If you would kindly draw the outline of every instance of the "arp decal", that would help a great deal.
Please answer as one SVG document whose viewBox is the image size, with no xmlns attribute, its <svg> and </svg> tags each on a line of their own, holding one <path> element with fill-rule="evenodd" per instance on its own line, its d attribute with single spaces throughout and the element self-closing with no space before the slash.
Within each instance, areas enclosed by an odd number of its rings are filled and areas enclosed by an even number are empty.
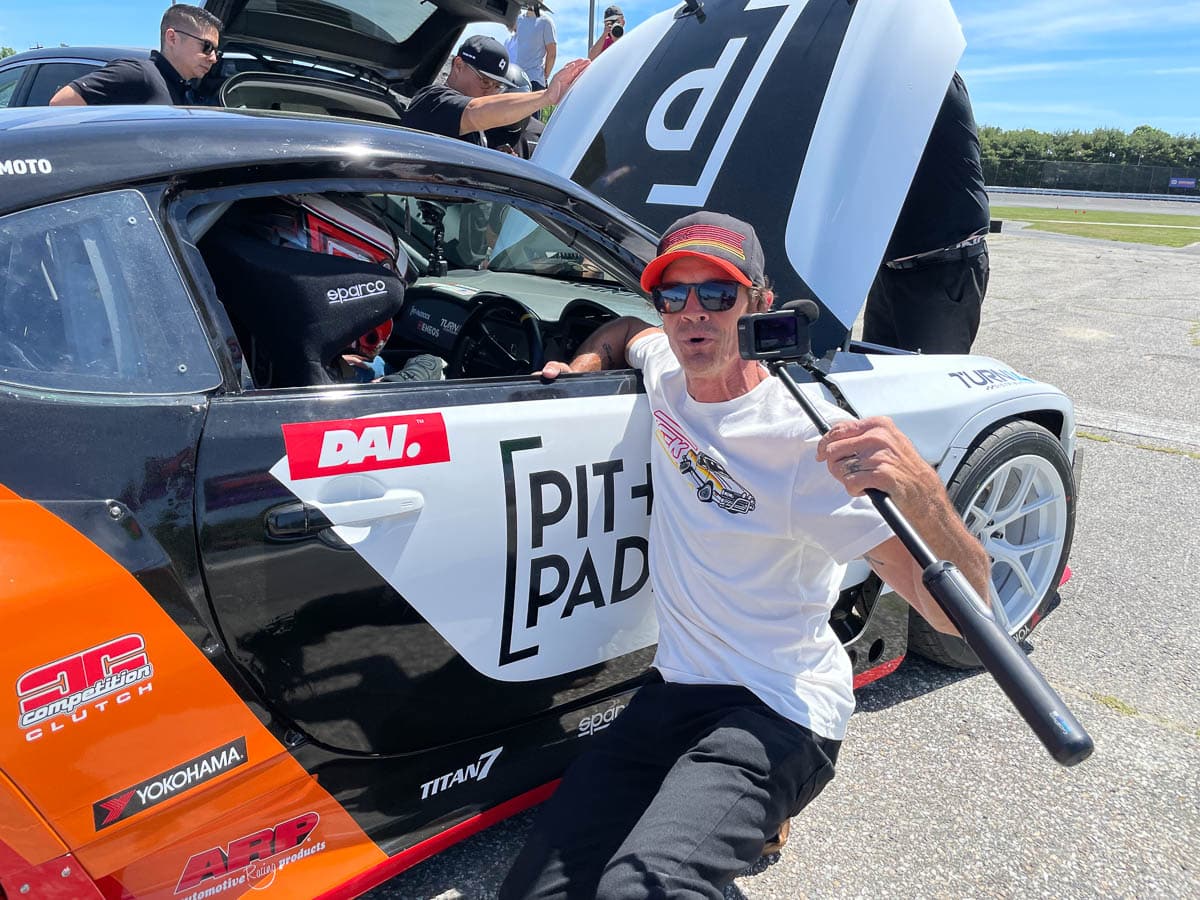
<svg viewBox="0 0 1200 900">
<path fill-rule="evenodd" d="M 561 675 L 651 646 L 658 637 L 649 584 L 647 555 L 651 490 L 646 451 L 651 439 L 649 407 L 644 394 L 456 406 L 288 428 L 287 453 L 269 471 L 300 500 L 324 513 L 340 536 L 477 671 L 498 681 L 517 682 Z M 323 444 L 331 454 L 363 453 L 370 439 L 368 428 L 389 428 L 394 423 L 408 423 L 406 442 L 418 441 L 424 449 L 407 465 L 380 464 L 376 455 L 364 456 L 362 465 L 318 466 Z M 448 449 L 441 464 L 425 465 L 427 437 L 415 437 L 417 421 L 437 429 Z M 403 459 L 397 442 L 385 431 L 370 448 L 394 459 Z"/>
<path fill-rule="evenodd" d="M 38 740 L 46 734 L 63 730 L 67 724 L 57 720 L 64 716 L 77 723 L 86 720 L 91 711 L 105 712 L 110 704 L 119 706 L 152 689 L 153 666 L 147 656 L 144 638 L 138 634 L 128 634 L 27 671 L 16 682 L 19 712 L 18 725 L 26 731 L 26 741 Z"/>
<path fill-rule="evenodd" d="M 291 478 L 302 479 L 331 475 L 366 472 L 448 462 L 450 454 L 445 424 L 440 413 L 417 414 L 282 425 Z"/>
<path fill-rule="evenodd" d="M 698 500 L 705 503 L 714 503 L 721 509 L 732 514 L 749 514 L 756 508 L 756 499 L 735 480 L 722 463 L 711 455 L 700 450 L 677 423 L 664 412 L 656 410 L 654 414 L 656 438 L 660 446 L 674 461 L 680 474 L 693 482 Z"/>
<path fill-rule="evenodd" d="M 180 900 L 202 900 L 236 887 L 238 895 L 244 888 L 261 889 L 271 886 L 277 873 L 291 863 L 325 850 L 325 842 L 311 839 L 321 819 L 317 812 L 310 811 L 270 827 L 243 836 L 231 841 L 224 847 L 214 847 L 192 855 L 185 865 L 175 889 L 175 895 L 190 892 Z"/>
<path fill-rule="evenodd" d="M 486 779 L 493 765 L 503 750 L 502 746 L 482 753 L 477 761 L 424 783 L 421 787 L 421 799 L 424 800 L 443 791 L 470 780 L 480 782 Z"/>
<path fill-rule="evenodd" d="M 1033 379 L 1021 375 L 1009 369 L 978 369 L 970 371 L 948 372 L 949 377 L 957 379 L 961 384 L 970 389 L 978 386 L 988 390 L 998 386 L 1016 383 L 1032 383 Z"/>
<path fill-rule="evenodd" d="M 99 831 L 176 796 L 246 763 L 247 759 L 246 739 L 242 737 L 172 768 L 140 783 L 93 804 L 95 829 Z"/>
</svg>

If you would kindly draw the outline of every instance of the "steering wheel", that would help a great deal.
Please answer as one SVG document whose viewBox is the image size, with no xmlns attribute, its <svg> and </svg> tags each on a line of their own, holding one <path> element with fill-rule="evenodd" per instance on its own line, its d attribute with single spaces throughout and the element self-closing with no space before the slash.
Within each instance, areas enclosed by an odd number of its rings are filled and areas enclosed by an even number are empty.
<svg viewBox="0 0 1200 900">
<path fill-rule="evenodd" d="M 544 346 L 536 317 L 519 301 L 507 295 L 493 292 L 479 292 L 473 298 L 477 304 L 462 324 L 450 354 L 446 375 L 449 379 L 468 377 L 467 370 L 470 369 L 470 377 L 490 377 L 529 374 L 541 369 L 545 360 Z M 519 328 L 525 346 L 510 348 L 504 341 L 498 338 L 494 326 L 501 323 Z M 507 336 L 512 328 L 507 328 L 500 334 Z"/>
</svg>

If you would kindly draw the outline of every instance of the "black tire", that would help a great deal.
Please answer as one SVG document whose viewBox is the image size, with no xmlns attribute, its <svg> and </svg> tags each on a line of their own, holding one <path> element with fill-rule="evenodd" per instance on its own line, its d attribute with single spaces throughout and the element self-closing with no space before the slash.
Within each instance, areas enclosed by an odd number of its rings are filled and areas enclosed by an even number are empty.
<svg viewBox="0 0 1200 900">
<path fill-rule="evenodd" d="M 1035 528 L 1054 531 L 1055 540 L 1044 549 L 1016 555 L 1018 564 L 1027 555 L 1036 571 L 1025 575 L 1035 591 L 1029 591 L 1010 560 L 993 561 L 992 585 L 1008 611 L 1008 632 L 1023 639 L 1053 605 L 1072 543 L 1075 515 L 1075 489 L 1071 463 L 1058 440 L 1042 426 L 1023 420 L 1011 420 L 993 427 L 978 439 L 947 486 L 948 495 L 973 534 L 983 534 L 985 546 L 995 539 L 998 547 L 1007 538 L 1010 525 L 1025 537 Z M 1007 466 L 1002 486 L 990 484 L 989 492 L 999 491 L 997 502 L 1002 502 L 1006 492 L 1021 488 L 1020 470 L 1030 470 L 1024 482 L 1037 481 L 1030 489 L 1056 494 L 1054 501 L 1005 526 L 1002 531 L 989 534 L 991 522 L 982 522 L 978 506 L 968 515 L 968 506 L 978 495 L 990 499 L 993 493 L 979 494 Z M 948 667 L 964 669 L 977 668 L 981 663 L 963 639 L 938 632 L 910 609 L 909 647 L 921 656 Z"/>
<path fill-rule="evenodd" d="M 708 481 L 697 489 L 697 497 L 703 502 L 711 502 L 714 495 L 714 486 L 712 481 Z"/>
</svg>

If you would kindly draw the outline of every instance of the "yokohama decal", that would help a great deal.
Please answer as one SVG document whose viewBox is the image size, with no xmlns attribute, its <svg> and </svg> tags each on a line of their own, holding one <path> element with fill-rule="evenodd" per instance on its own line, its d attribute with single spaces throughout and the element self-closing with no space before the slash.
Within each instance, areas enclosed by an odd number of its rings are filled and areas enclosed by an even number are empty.
<svg viewBox="0 0 1200 900">
<path fill-rule="evenodd" d="M 271 827 L 237 838 L 224 847 L 215 847 L 192 855 L 187 862 L 175 889 L 175 894 L 196 891 L 181 900 L 207 898 L 234 888 L 236 895 L 241 895 L 244 888 L 263 889 L 273 882 L 276 873 L 291 863 L 324 850 L 325 842 L 309 842 L 321 818 L 314 810 Z"/>
<path fill-rule="evenodd" d="M 121 821 L 244 764 L 247 760 L 246 741 L 244 737 L 183 763 L 101 801 L 93 804 L 94 824 L 97 831 Z"/>
<path fill-rule="evenodd" d="M 423 413 L 418 415 L 390 416 L 309 423 L 286 424 L 282 426 L 290 475 L 293 480 L 449 462 L 450 456 L 446 427 L 441 413 Z"/>
</svg>

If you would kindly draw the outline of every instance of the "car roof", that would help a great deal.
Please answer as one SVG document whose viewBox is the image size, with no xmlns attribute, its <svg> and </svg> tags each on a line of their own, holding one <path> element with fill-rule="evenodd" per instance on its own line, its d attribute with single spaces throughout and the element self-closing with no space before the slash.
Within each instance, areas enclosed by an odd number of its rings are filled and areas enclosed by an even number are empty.
<svg viewBox="0 0 1200 900">
<path fill-rule="evenodd" d="M 78 59 L 93 60 L 104 63 L 117 59 L 144 59 L 150 56 L 151 50 L 144 48 L 80 46 L 58 46 L 32 49 L 0 60 L 0 68 L 7 68 L 15 64 L 26 64 L 36 61 L 55 59 Z"/>
<path fill-rule="evenodd" d="M 328 172 L 314 173 L 311 166 L 336 162 L 344 178 L 391 178 L 390 164 L 420 165 L 435 159 L 441 169 L 485 170 L 503 182 L 506 177 L 523 179 L 535 197 L 541 184 L 546 199 L 559 204 L 564 193 L 585 205 L 577 211 L 603 229 L 613 219 L 645 237 L 652 234 L 622 211 L 569 180 L 511 156 L 454 139 L 398 127 L 308 115 L 193 107 L 149 106 L 100 106 L 92 107 L 31 107 L 0 110 L 0 214 L 59 199 L 158 182 L 186 175 L 200 175 L 207 184 L 223 184 L 328 177 Z M 403 177 L 414 177 L 411 167 Z M 276 170 L 265 175 L 262 167 Z"/>
</svg>

